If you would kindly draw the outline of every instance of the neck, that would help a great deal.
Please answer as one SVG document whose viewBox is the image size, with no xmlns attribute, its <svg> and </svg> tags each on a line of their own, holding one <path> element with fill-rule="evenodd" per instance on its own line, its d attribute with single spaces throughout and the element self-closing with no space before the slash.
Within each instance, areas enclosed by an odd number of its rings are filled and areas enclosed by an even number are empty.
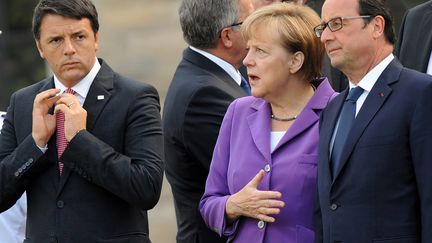
<svg viewBox="0 0 432 243">
<path fill-rule="evenodd" d="M 280 89 L 283 90 L 284 95 L 278 96 L 273 99 L 269 101 L 271 108 L 273 117 L 279 118 L 281 119 L 277 119 L 273 118 L 275 120 L 279 120 L 290 119 L 299 115 L 311 98 L 314 94 L 315 90 L 308 81 L 302 80 L 295 85 L 291 85 L 291 87 Z"/>
<path fill-rule="evenodd" d="M 386 45 L 384 46 L 376 49 L 375 55 L 370 58 L 363 66 L 365 68 L 353 68 L 355 67 L 347 68 L 350 70 L 344 70 L 346 71 L 341 70 L 348 78 L 353 84 L 357 85 L 367 74 L 393 52 L 393 47 L 390 45 Z"/>
</svg>

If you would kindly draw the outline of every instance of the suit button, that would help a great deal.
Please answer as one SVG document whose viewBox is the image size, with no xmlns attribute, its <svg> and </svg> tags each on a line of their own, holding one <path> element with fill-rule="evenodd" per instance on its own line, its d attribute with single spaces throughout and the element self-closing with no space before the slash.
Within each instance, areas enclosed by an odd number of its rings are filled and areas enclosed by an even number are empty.
<svg viewBox="0 0 432 243">
<path fill-rule="evenodd" d="M 51 236 L 50 238 L 50 242 L 55 243 L 57 243 L 58 242 L 56 237 L 55 236 Z"/>
<path fill-rule="evenodd" d="M 265 222 L 261 220 L 257 223 L 257 225 L 259 229 L 263 229 L 265 225 Z"/>
<path fill-rule="evenodd" d="M 34 161 L 33 158 L 29 158 L 27 162 L 32 163 Z"/>
<path fill-rule="evenodd" d="M 17 177 L 21 174 L 19 172 L 15 172 L 14 175 L 16 177 Z"/>
<path fill-rule="evenodd" d="M 330 209 L 333 211 L 335 211 L 338 207 L 339 206 L 335 203 L 334 203 L 330 205 Z"/>
<path fill-rule="evenodd" d="M 271 168 L 269 164 L 267 164 L 266 166 L 265 164 L 264 170 L 266 173 L 270 172 Z"/>
<path fill-rule="evenodd" d="M 59 208 L 63 208 L 65 204 L 64 205 L 64 201 L 59 200 L 58 202 L 57 200 L 57 207 Z"/>
</svg>

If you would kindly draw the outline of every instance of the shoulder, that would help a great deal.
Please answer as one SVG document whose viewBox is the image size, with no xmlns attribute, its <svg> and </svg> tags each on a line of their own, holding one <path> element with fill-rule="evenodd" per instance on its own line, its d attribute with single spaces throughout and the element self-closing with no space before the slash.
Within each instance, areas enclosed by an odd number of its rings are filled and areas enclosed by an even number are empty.
<svg viewBox="0 0 432 243">
<path fill-rule="evenodd" d="M 45 89 L 53 88 L 53 78 L 51 77 L 46 79 L 45 79 L 29 86 L 27 86 L 18 90 L 13 93 L 13 96 L 19 97 L 25 100 L 29 99 L 29 97 L 33 103 L 34 96 L 35 96 L 39 93 Z"/>
<path fill-rule="evenodd" d="M 104 61 L 100 58 L 101 64 L 101 69 L 96 77 L 104 88 L 109 89 L 114 88 L 116 92 L 120 93 L 124 93 L 127 95 L 131 96 L 134 94 L 142 93 L 143 92 L 147 93 L 158 94 L 156 88 L 152 85 L 144 81 L 139 81 L 125 76 L 115 71 Z"/>
<path fill-rule="evenodd" d="M 424 87 L 432 83 L 432 76 L 409 68 L 407 68 L 403 67 L 401 71 L 399 80 L 403 82 L 410 89 L 420 89 L 421 91 L 422 87 Z"/>
<path fill-rule="evenodd" d="M 228 111 L 234 113 L 238 115 L 242 115 L 246 116 L 250 114 L 252 112 L 258 110 L 261 106 L 266 104 L 266 103 L 263 99 L 254 97 L 255 96 L 247 96 L 239 98 L 238 98 L 233 101 L 229 106 Z"/>
</svg>

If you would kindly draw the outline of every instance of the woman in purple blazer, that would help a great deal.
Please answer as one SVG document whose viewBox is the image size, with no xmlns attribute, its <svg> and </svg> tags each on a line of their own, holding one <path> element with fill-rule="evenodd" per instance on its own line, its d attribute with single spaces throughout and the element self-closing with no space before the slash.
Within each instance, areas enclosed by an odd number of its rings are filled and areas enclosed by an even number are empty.
<svg viewBox="0 0 432 243">
<path fill-rule="evenodd" d="M 281 3 L 267 6 L 258 10 L 246 19 L 241 29 L 249 50 L 244 62 L 247 69 L 253 96 L 237 99 L 230 106 L 224 118 L 214 152 L 205 192 L 200 203 L 200 211 L 208 226 L 221 235 L 228 236 L 230 241 L 243 243 L 262 242 L 295 242 L 308 243 L 314 241 L 314 230 L 313 217 L 316 183 L 318 132 L 319 115 L 335 94 L 326 78 L 319 78 L 324 51 L 323 47 L 313 32 L 313 27 L 320 23 L 318 15 L 310 8 L 293 4 Z"/>
</svg>

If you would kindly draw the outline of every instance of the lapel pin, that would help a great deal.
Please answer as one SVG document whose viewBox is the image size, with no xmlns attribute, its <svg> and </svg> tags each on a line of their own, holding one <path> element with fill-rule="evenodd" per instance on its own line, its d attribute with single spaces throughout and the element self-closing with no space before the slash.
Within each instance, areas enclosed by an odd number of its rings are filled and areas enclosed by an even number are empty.
<svg viewBox="0 0 432 243">
<path fill-rule="evenodd" d="M 379 95 L 380 97 L 384 97 L 384 93 L 382 92 L 380 92 Z"/>
<path fill-rule="evenodd" d="M 98 95 L 97 98 L 97 100 L 103 100 L 104 99 L 104 95 Z"/>
</svg>

